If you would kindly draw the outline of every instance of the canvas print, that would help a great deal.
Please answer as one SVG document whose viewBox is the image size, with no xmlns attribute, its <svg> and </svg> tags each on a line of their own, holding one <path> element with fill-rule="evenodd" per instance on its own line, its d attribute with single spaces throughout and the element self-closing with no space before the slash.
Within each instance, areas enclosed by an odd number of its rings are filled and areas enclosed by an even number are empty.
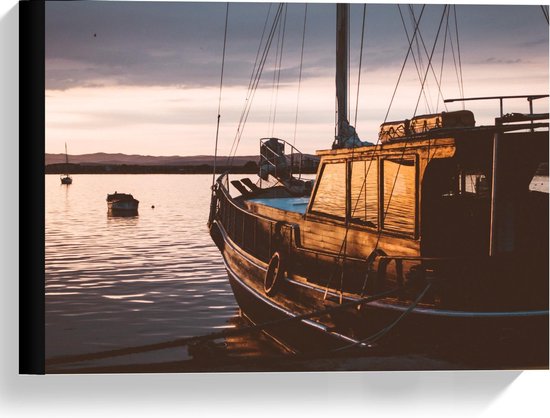
<svg viewBox="0 0 550 418">
<path fill-rule="evenodd" d="M 50 2 L 45 4 L 45 373 L 88 373 L 548 369 L 548 219 L 548 72 L 549 36 L 548 7 L 535 5 L 179 2 Z"/>
</svg>

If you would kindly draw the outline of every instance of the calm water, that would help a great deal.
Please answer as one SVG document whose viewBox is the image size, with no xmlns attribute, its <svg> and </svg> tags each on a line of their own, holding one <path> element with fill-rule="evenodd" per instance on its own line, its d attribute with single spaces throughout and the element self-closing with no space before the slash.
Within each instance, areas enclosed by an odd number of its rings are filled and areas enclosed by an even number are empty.
<svg viewBox="0 0 550 418">
<path fill-rule="evenodd" d="M 60 185 L 59 175 L 46 175 L 45 180 L 46 202 L 45 208 L 46 232 L 45 254 L 46 292 L 46 359 L 59 356 L 90 353 L 168 341 L 190 336 L 201 335 L 242 324 L 220 255 L 210 238 L 206 226 L 209 206 L 211 175 L 75 175 L 73 185 Z M 75 364 L 66 367 L 101 366 L 178 361 L 191 358 L 185 347 Z M 139 216 L 127 218 L 110 217 L 107 213 L 106 195 L 115 191 L 131 193 L 140 201 Z M 249 336 L 226 341 L 226 345 L 233 343 L 238 354 L 248 356 L 274 352 L 276 348 L 261 337 Z M 548 177 L 534 177 L 531 189 L 548 192 Z"/>
<path fill-rule="evenodd" d="M 201 335 L 237 325 L 238 309 L 231 291 L 219 252 L 210 239 L 206 226 L 212 177 L 208 175 L 75 175 L 71 186 L 60 185 L 59 175 L 47 175 L 45 179 L 46 203 L 46 258 L 45 262 L 46 284 L 46 358 L 87 353 L 167 341 L 188 336 Z M 139 216 L 127 218 L 110 217 L 107 213 L 106 195 L 115 191 L 131 193 L 139 200 Z M 93 362 L 86 365 L 107 365 L 136 362 L 174 361 L 187 358 L 186 348 L 180 348 Z"/>
</svg>

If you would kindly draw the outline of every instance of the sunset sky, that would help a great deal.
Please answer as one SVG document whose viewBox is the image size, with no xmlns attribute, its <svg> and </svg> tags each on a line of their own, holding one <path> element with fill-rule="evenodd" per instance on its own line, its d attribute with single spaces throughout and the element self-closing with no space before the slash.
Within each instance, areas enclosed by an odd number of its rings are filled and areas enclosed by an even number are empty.
<svg viewBox="0 0 550 418">
<path fill-rule="evenodd" d="M 214 154 L 226 3 L 150 2 L 46 2 L 46 153 L 64 152 L 64 142 L 68 144 L 70 154 L 101 152 L 153 155 L 185 155 Z M 297 107 L 296 146 L 304 152 L 331 147 L 334 135 L 335 94 L 334 90 L 335 4 L 308 3 L 301 88 L 298 101 L 298 83 L 305 7 L 303 3 L 288 3 L 284 36 L 274 38 L 237 154 L 257 154 L 259 138 L 273 135 L 293 142 Z M 461 97 L 457 80 L 459 47 L 465 96 L 548 94 L 548 24 L 540 6 L 499 6 L 457 5 L 458 45 L 454 17 L 451 11 L 445 44 L 446 17 L 432 61 L 435 74 L 440 75 L 443 45 L 446 45 L 441 91 L 444 99 Z M 356 129 L 361 139 L 376 142 L 379 125 L 383 122 L 408 49 L 408 42 L 397 4 L 368 4 Z M 277 5 L 266 3 L 230 3 L 218 154 L 227 155 L 235 138 L 266 16 L 270 26 Z M 412 118 L 421 90 L 418 72 L 410 55 L 387 120 Z M 363 5 L 354 3 L 351 8 L 350 120 L 354 120 Z M 416 114 L 462 109 L 460 102 L 443 106 L 434 77 L 430 70 L 426 86 L 427 99 L 422 96 Z M 429 53 L 432 49 L 444 6 L 434 3 L 426 7 L 420 25 L 420 33 Z M 490 123 L 499 110 L 497 101 L 466 105 L 475 113 L 478 124 Z M 277 45 L 283 50 L 278 91 L 273 88 Z M 421 42 L 414 50 L 414 57 L 421 60 L 423 78 L 428 59 Z M 414 31 L 408 5 L 400 5 L 409 35 Z M 511 101 L 504 111 L 527 111 L 526 101 Z M 536 104 L 535 111 L 548 111 L 547 100 Z M 414 10 L 417 19 L 423 6 L 416 4 Z"/>
</svg>

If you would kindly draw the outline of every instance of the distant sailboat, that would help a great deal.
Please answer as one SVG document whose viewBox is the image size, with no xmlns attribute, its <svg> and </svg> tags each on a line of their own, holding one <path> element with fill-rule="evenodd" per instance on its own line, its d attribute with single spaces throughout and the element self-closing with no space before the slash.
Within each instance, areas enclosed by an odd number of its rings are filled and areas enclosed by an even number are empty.
<svg viewBox="0 0 550 418">
<path fill-rule="evenodd" d="M 65 169 L 66 167 L 66 172 L 65 177 L 61 177 L 61 184 L 65 184 L 67 185 L 72 184 L 72 178 L 69 176 L 68 171 L 68 166 L 69 162 L 68 160 L 67 145 L 65 142 L 65 150 L 66 160 L 66 164 Z"/>
</svg>

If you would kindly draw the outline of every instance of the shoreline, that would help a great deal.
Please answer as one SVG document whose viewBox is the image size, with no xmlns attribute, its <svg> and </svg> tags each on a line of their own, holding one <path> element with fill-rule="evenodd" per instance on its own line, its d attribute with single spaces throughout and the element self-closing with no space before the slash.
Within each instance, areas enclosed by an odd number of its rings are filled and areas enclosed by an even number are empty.
<svg viewBox="0 0 550 418">
<path fill-rule="evenodd" d="M 211 165 L 185 166 L 177 166 L 123 165 L 98 165 L 62 164 L 52 164 L 45 166 L 44 174 L 58 174 L 63 175 L 68 173 L 72 174 L 212 174 L 215 168 Z M 221 174 L 227 172 L 231 174 L 257 174 L 259 169 L 256 163 L 248 164 L 248 163 L 243 166 L 220 166 L 216 167 L 215 174 Z M 316 174 L 317 170 L 317 166 L 301 168 L 301 174 Z"/>
</svg>

